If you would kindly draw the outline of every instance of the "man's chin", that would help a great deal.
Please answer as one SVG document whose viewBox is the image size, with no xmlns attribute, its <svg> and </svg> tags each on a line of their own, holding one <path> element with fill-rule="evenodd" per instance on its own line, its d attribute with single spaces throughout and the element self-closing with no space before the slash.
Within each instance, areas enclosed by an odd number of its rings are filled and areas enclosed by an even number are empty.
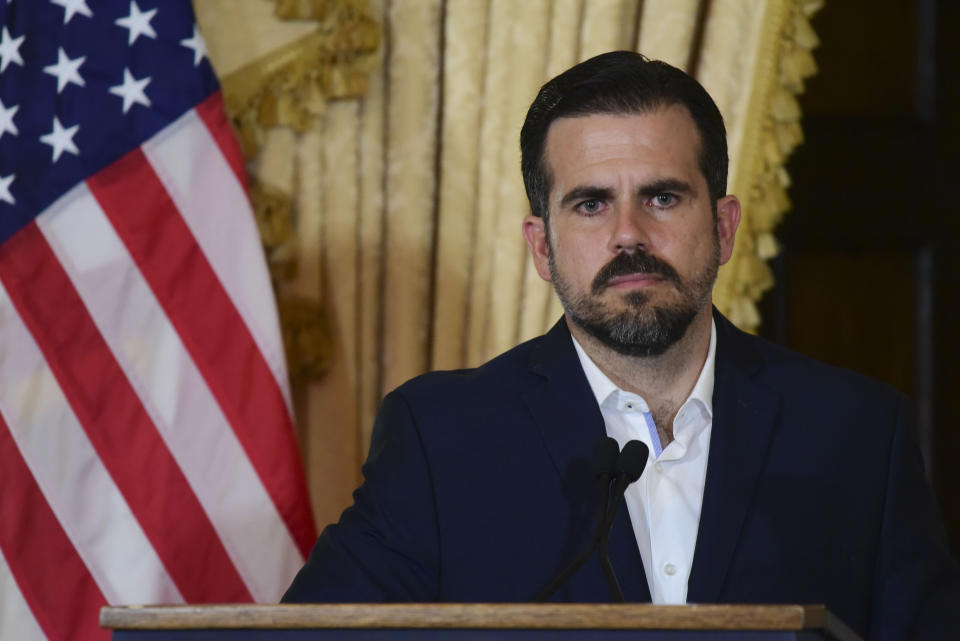
<svg viewBox="0 0 960 641">
<path fill-rule="evenodd" d="M 634 334 L 624 335 L 622 333 L 606 331 L 602 328 L 594 326 L 584 328 L 587 332 L 607 348 L 623 356 L 646 358 L 660 356 L 666 352 L 676 341 L 655 333 L 649 333 L 639 336 Z"/>
<path fill-rule="evenodd" d="M 626 356 L 645 357 L 660 356 L 683 338 L 696 317 L 699 310 L 675 306 L 655 306 L 650 300 L 631 305 L 619 310 L 604 309 L 604 314 L 585 317 L 568 311 L 568 315 L 575 324 L 602 344 L 616 352 Z"/>
</svg>

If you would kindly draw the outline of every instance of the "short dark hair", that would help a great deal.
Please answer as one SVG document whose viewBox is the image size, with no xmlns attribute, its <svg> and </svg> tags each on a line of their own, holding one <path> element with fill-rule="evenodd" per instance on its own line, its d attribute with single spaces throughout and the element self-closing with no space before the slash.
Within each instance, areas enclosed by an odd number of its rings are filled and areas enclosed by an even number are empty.
<svg viewBox="0 0 960 641">
<path fill-rule="evenodd" d="M 706 181 L 714 210 L 717 202 L 726 192 L 728 161 L 726 133 L 721 113 L 711 97 L 696 80 L 684 72 L 662 61 L 650 60 L 637 52 L 615 51 L 593 57 L 572 67 L 544 84 L 528 111 L 520 136 L 522 174 L 532 213 L 546 219 L 552 179 L 544 157 L 547 133 L 552 122 L 559 118 L 601 114 L 640 114 L 671 105 L 682 105 L 688 110 L 700 134 L 701 144 L 699 164 Z"/>
</svg>

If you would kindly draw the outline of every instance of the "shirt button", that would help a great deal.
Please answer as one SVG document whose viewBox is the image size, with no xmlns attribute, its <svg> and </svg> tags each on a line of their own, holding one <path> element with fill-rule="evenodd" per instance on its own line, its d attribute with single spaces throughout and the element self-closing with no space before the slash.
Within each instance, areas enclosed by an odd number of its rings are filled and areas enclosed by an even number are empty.
<svg viewBox="0 0 960 641">
<path fill-rule="evenodd" d="M 677 569 L 675 565 L 671 563 L 667 563 L 664 567 L 664 571 L 668 576 L 672 576 L 676 574 Z"/>
</svg>

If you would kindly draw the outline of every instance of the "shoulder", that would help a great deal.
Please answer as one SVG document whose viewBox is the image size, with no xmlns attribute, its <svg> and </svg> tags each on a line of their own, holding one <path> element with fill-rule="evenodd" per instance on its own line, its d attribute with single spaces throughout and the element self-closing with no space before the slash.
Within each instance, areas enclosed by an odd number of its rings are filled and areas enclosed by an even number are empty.
<svg viewBox="0 0 960 641">
<path fill-rule="evenodd" d="M 403 384 L 384 399 L 384 403 L 402 401 L 413 419 L 445 419 L 488 424 L 511 417 L 517 421 L 530 419 L 531 404 L 540 406 L 535 399 L 548 390 L 555 396 L 592 398 L 565 321 L 561 319 L 545 334 L 527 341 L 475 368 L 427 373 Z"/>
<path fill-rule="evenodd" d="M 530 433 L 529 428 L 537 422 L 530 405 L 530 393 L 544 382 L 534 366 L 538 354 L 543 353 L 546 337 L 538 337 L 522 344 L 475 368 L 425 373 L 404 383 L 385 396 L 380 406 L 371 441 L 384 442 L 415 434 L 423 450 L 434 460 L 458 460 L 470 458 L 482 451 L 493 457 L 501 444 L 521 433 Z"/>
<path fill-rule="evenodd" d="M 900 406 L 909 402 L 903 393 L 886 383 L 849 369 L 825 363 L 799 353 L 760 337 L 748 334 L 736 328 L 724 318 L 718 317 L 718 367 L 735 367 L 744 371 L 760 384 L 776 390 L 782 396 L 832 411 L 847 406 L 860 411 L 879 404 L 884 411 L 897 412 Z"/>
</svg>

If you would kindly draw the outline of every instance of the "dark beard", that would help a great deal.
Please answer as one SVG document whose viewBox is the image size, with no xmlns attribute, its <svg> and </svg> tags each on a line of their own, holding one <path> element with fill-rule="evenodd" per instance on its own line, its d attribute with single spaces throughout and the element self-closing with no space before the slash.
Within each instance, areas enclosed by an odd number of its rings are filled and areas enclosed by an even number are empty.
<svg viewBox="0 0 960 641">
<path fill-rule="evenodd" d="M 659 356 L 683 337 L 700 310 L 708 304 L 719 266 L 719 242 L 715 235 L 713 254 L 708 264 L 688 281 L 684 281 L 672 266 L 662 260 L 639 249 L 629 253 L 621 252 L 599 271 L 592 284 L 590 294 L 573 292 L 556 268 L 552 247 L 549 252 L 549 266 L 554 287 L 567 314 L 572 321 L 607 347 L 622 355 L 640 357 Z M 628 308 L 619 312 L 612 312 L 599 297 L 614 277 L 636 273 L 654 274 L 673 284 L 679 295 L 679 301 L 654 307 L 649 303 L 650 293 L 642 290 L 629 292 L 623 298 Z"/>
</svg>

